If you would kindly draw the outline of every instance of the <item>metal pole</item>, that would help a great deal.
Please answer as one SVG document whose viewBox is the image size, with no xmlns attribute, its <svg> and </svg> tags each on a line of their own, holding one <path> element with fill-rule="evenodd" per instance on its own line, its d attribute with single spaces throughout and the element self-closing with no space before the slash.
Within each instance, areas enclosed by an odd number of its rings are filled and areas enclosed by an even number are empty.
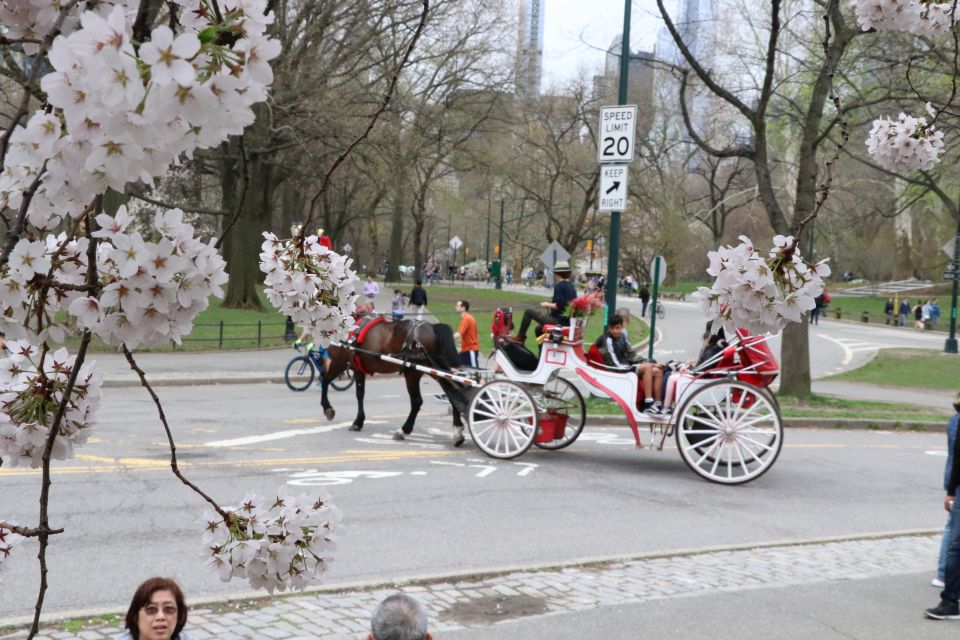
<svg viewBox="0 0 960 640">
<path fill-rule="evenodd" d="M 499 247 L 498 259 L 500 263 L 500 267 L 495 286 L 496 290 L 502 290 L 502 284 L 503 263 L 504 255 L 503 236 L 504 218 L 504 199 L 501 199 L 500 208 L 498 249 Z"/>
<path fill-rule="evenodd" d="M 960 282 L 957 278 L 960 273 L 960 222 L 958 222 L 954 243 L 953 260 L 953 281 L 951 301 L 951 312 L 949 336 L 945 343 L 945 352 L 954 354 L 958 353 L 958 343 L 956 335 L 957 323 L 958 289 Z"/>
<path fill-rule="evenodd" d="M 491 220 L 491 202 L 488 194 L 488 221 L 486 234 L 485 257 L 485 268 L 490 268 L 490 242 Z M 485 283 L 488 282 L 485 278 Z"/>
<path fill-rule="evenodd" d="M 609 258 L 608 263 L 606 293 L 606 312 L 604 316 L 604 327 L 606 328 L 615 313 L 618 275 L 618 261 L 621 211 L 611 212 Z M 627 89 L 630 55 L 630 29 L 632 0 L 624 0 L 624 13 L 619 78 L 618 104 L 622 105 L 627 103 Z"/>
<path fill-rule="evenodd" d="M 658 299 L 659 276 L 661 263 L 660 256 L 656 256 L 654 260 L 654 266 L 652 299 L 652 303 L 650 319 L 650 334 L 648 340 L 648 359 L 652 360 L 653 356 L 655 336 L 656 314 Z"/>
</svg>

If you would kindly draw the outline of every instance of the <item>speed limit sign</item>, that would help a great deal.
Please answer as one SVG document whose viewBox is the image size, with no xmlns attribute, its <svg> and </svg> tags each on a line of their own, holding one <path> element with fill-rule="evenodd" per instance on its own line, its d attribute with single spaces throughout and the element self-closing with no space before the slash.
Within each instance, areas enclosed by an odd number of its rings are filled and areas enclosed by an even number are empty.
<svg viewBox="0 0 960 640">
<path fill-rule="evenodd" d="M 634 155 L 637 105 L 620 105 L 603 107 L 600 111 L 600 117 L 598 141 L 598 163 L 628 163 L 633 161 Z"/>
</svg>

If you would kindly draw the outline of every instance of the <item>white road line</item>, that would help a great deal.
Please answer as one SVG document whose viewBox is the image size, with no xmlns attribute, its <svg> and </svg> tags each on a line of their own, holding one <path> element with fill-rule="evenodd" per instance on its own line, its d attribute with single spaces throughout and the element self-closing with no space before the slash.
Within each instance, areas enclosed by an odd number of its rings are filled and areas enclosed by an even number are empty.
<svg viewBox="0 0 960 640">
<path fill-rule="evenodd" d="M 304 435 L 320 434 L 348 427 L 352 424 L 352 420 L 332 425 L 328 425 L 306 428 L 278 431 L 266 434 L 233 439 L 216 441 L 206 443 L 202 446 L 217 448 L 226 447 L 241 446 L 289 438 Z M 383 424 L 387 421 L 379 421 L 367 420 L 364 424 Z"/>
<path fill-rule="evenodd" d="M 824 335 L 818 336 L 834 343 L 841 347 L 844 353 L 844 356 L 841 362 L 841 366 L 845 366 L 849 364 L 853 356 L 853 351 L 845 344 L 841 340 L 837 339 Z"/>
</svg>

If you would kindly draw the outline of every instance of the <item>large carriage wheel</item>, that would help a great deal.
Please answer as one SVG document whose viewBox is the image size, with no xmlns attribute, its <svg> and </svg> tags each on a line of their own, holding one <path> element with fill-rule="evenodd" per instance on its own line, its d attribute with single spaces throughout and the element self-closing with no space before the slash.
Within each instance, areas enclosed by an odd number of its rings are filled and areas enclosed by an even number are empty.
<svg viewBox="0 0 960 640">
<path fill-rule="evenodd" d="M 759 477 L 771 467 L 779 455 L 783 442 L 782 422 L 777 403 L 768 392 L 749 384 L 733 380 L 718 380 L 692 390 L 677 415 L 676 430 L 677 447 L 684 461 L 694 472 L 708 480 L 724 484 L 741 484 Z"/>
<path fill-rule="evenodd" d="M 536 446 L 544 449 L 557 450 L 568 446 L 574 442 L 583 430 L 585 424 L 586 410 L 584 399 L 575 385 L 570 381 L 555 375 L 544 385 L 533 391 L 541 416 L 541 421 L 550 416 L 565 421 L 565 429 L 561 437 L 548 442 L 535 442 Z"/>
<path fill-rule="evenodd" d="M 537 408 L 531 395 L 519 385 L 508 381 L 493 381 L 480 388 L 471 401 L 468 410 L 468 425 L 472 439 L 483 452 L 492 457 L 503 459 L 508 459 L 518 456 L 530 448 L 536 435 L 538 426 Z"/>
</svg>

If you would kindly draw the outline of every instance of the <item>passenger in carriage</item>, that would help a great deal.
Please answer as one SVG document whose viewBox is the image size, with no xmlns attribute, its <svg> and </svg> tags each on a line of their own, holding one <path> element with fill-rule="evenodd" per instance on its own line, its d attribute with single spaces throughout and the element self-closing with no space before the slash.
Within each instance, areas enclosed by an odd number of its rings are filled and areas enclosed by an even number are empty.
<svg viewBox="0 0 960 640">
<path fill-rule="evenodd" d="M 614 315 L 611 319 L 606 332 L 600 336 L 595 344 L 601 354 L 606 365 L 627 371 L 634 370 L 643 382 L 645 395 L 642 409 L 647 413 L 655 415 L 663 413 L 662 395 L 663 385 L 663 366 L 653 362 L 645 361 L 634 354 L 624 334 L 624 318 L 619 315 Z"/>
<path fill-rule="evenodd" d="M 711 361 L 727 347 L 724 330 L 720 328 L 715 334 L 712 330 L 712 323 L 708 323 L 706 331 L 703 336 L 703 346 L 697 360 L 689 360 L 685 362 L 672 363 L 669 367 L 664 393 L 664 402 L 665 412 L 669 413 L 676 399 L 677 394 L 676 387 L 681 380 L 688 382 L 692 379 L 696 369 Z"/>
</svg>

